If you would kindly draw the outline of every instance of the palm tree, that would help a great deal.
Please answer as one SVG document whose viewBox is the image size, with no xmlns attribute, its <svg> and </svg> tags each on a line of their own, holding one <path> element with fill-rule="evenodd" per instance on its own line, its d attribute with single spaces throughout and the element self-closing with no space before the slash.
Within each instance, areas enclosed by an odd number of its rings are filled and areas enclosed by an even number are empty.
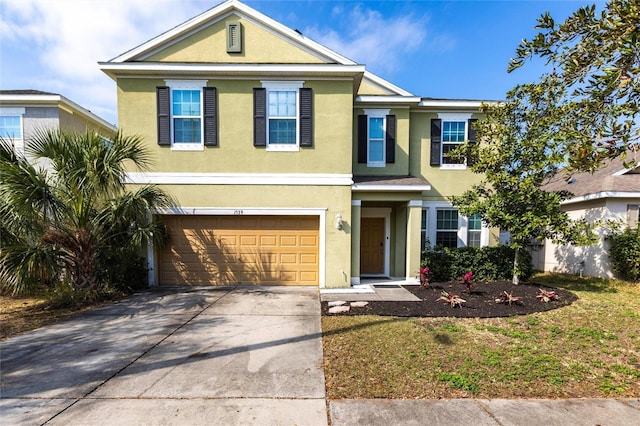
<svg viewBox="0 0 640 426">
<path fill-rule="evenodd" d="M 110 268 L 119 267 L 114 262 L 114 253 L 120 253 L 124 261 L 127 256 L 141 254 L 149 237 L 157 241 L 164 234 L 151 213 L 155 210 L 172 206 L 172 199 L 156 186 L 142 186 L 131 190 L 125 187 L 124 179 L 127 169 L 148 169 L 150 158 L 138 137 L 126 136 L 119 132 L 109 140 L 96 133 L 73 134 L 50 130 L 38 132 L 27 144 L 26 155 L 16 154 L 8 141 L 0 141 L 0 284 L 18 293 L 35 283 L 54 284 L 61 281 L 67 282 L 75 288 L 96 291 L 103 285 L 102 278 L 109 276 Z"/>
</svg>

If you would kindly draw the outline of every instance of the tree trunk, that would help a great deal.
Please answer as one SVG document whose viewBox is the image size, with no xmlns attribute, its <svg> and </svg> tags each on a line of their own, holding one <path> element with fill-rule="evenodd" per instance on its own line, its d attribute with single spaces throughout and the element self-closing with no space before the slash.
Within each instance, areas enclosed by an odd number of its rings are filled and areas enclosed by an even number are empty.
<svg viewBox="0 0 640 426">
<path fill-rule="evenodd" d="M 519 276 L 518 278 L 519 271 L 519 267 L 520 247 L 516 246 L 515 248 L 515 252 L 513 270 L 512 284 L 517 285 L 519 284 Z"/>
</svg>

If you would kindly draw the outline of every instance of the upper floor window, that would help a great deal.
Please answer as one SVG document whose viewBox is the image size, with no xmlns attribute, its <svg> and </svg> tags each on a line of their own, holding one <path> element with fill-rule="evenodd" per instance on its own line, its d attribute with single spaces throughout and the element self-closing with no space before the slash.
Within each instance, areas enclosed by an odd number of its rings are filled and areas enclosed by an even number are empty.
<svg viewBox="0 0 640 426">
<path fill-rule="evenodd" d="M 286 91 L 284 90 L 273 90 L 268 92 L 268 145 L 284 144 L 289 145 L 297 145 L 297 90 Z"/>
<path fill-rule="evenodd" d="M 466 121 L 442 121 L 442 159 L 441 164 L 445 165 L 448 164 L 463 164 L 465 163 L 464 159 L 455 159 L 448 156 L 449 153 L 456 148 L 466 140 Z"/>
<path fill-rule="evenodd" d="M 366 163 L 368 167 L 385 167 L 387 163 L 395 163 L 396 116 L 389 114 L 389 110 L 365 109 L 365 114 L 358 117 L 358 163 Z"/>
<path fill-rule="evenodd" d="M 21 115 L 0 115 L 0 137 L 13 140 L 22 139 L 22 119 Z"/>
<path fill-rule="evenodd" d="M 0 138 L 6 139 L 12 143 L 17 153 L 18 152 L 24 152 L 23 115 L 24 117 L 26 109 L 23 107 L 0 107 Z"/>
<path fill-rule="evenodd" d="M 202 141 L 202 90 L 197 90 L 176 89 L 171 91 L 172 105 L 173 144 L 196 144 L 200 145 Z"/>
<path fill-rule="evenodd" d="M 203 80 L 166 80 L 167 87 L 157 87 L 158 139 L 158 145 L 169 145 L 175 150 L 203 150 L 205 146 L 217 146 L 217 93 L 216 88 L 206 86 L 207 82 Z"/>
<path fill-rule="evenodd" d="M 265 147 L 270 151 L 297 151 L 301 147 L 313 147 L 312 108 L 312 88 L 303 88 L 303 81 L 262 81 L 262 88 L 254 88 L 254 146 Z"/>
<path fill-rule="evenodd" d="M 430 152 L 430 166 L 438 166 L 443 169 L 465 169 L 472 159 L 468 158 L 460 158 L 456 159 L 449 156 L 449 153 L 462 144 L 467 140 L 471 143 L 475 143 L 475 130 L 471 127 L 475 119 L 471 119 L 471 113 L 438 113 L 438 119 L 431 119 Z"/>
</svg>

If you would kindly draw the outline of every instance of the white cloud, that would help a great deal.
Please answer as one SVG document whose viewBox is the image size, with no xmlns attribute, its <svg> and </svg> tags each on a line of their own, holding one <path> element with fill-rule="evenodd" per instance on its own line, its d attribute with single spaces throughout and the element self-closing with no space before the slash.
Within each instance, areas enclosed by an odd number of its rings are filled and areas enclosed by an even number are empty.
<svg viewBox="0 0 640 426">
<path fill-rule="evenodd" d="M 162 1 L 162 13 L 158 13 L 158 3 L 142 0 L 3 0 L 0 34 L 4 44 L 3 51 L 16 51 L 21 44 L 29 45 L 33 49 L 28 53 L 36 58 L 41 68 L 38 73 L 40 82 L 37 88 L 50 91 L 56 91 L 99 114 L 111 122 L 115 122 L 115 110 L 116 92 L 115 85 L 99 69 L 97 62 L 108 60 L 138 45 L 195 15 L 203 10 L 195 2 L 183 1 Z M 7 87 L 15 81 L 34 81 L 33 77 L 27 79 L 19 75 L 3 75 L 2 88 L 20 88 L 25 89 L 37 87 Z"/>
<path fill-rule="evenodd" d="M 332 16 L 341 22 L 333 24 L 334 28 L 338 26 L 344 30 L 316 26 L 306 29 L 305 33 L 318 42 L 327 46 L 347 57 L 359 63 L 363 63 L 373 70 L 385 72 L 394 72 L 403 64 L 407 63 L 405 56 L 427 48 L 433 49 L 437 46 L 431 42 L 424 44 L 429 34 L 427 25 L 429 21 L 428 16 L 416 17 L 412 15 L 384 17 L 379 11 L 363 8 L 358 5 L 348 12 L 342 7 L 335 7 L 332 12 Z M 448 49 L 452 43 L 445 35 L 438 36 L 440 43 L 445 43 Z M 436 40 L 432 35 L 431 40 Z"/>
</svg>

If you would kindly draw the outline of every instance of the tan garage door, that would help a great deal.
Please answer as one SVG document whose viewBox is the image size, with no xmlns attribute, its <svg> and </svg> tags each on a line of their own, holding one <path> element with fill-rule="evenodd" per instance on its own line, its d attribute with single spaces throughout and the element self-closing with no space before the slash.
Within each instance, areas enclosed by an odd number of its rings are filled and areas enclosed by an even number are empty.
<svg viewBox="0 0 640 426">
<path fill-rule="evenodd" d="M 164 216 L 163 221 L 171 238 L 169 242 L 159 253 L 159 284 L 164 285 L 196 285 L 255 284 L 282 285 L 319 285 L 319 218 L 311 216 Z"/>
</svg>

